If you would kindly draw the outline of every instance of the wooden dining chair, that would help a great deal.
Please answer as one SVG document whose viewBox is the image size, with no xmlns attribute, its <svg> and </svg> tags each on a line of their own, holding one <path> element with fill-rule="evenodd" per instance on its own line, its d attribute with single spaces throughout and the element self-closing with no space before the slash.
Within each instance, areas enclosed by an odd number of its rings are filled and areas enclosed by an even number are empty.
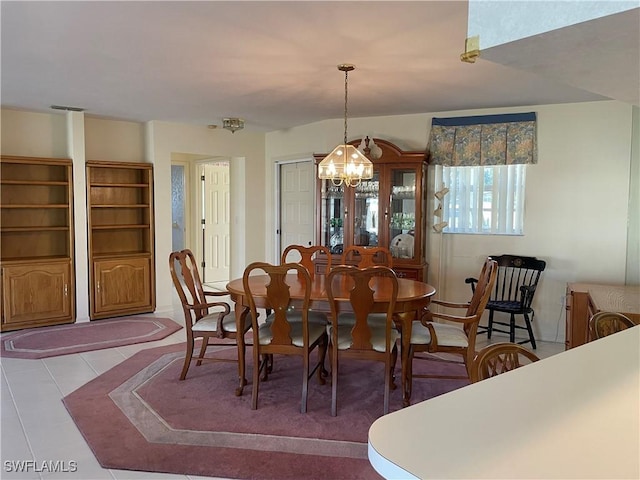
<svg viewBox="0 0 640 480">
<path fill-rule="evenodd" d="M 535 314 L 532 304 L 539 280 L 546 266 L 546 262 L 533 257 L 513 255 L 493 255 L 489 257 L 498 263 L 498 271 L 494 289 L 485 308 L 489 311 L 488 327 L 480 327 L 478 333 L 486 333 L 490 340 L 493 331 L 509 334 L 509 341 L 514 343 L 516 330 L 526 330 L 529 339 L 517 342 L 521 344 L 530 342 L 533 349 L 536 349 L 536 343 L 532 328 L 532 324 Z M 509 322 L 494 320 L 495 312 L 505 313 L 509 315 Z M 470 284 L 473 292 L 476 282 L 476 278 L 468 278 L 464 281 Z M 522 315 L 524 325 L 516 323 L 516 317 Z M 508 328 L 500 330 L 500 326 Z"/>
<path fill-rule="evenodd" d="M 393 258 L 389 249 L 381 247 L 348 246 L 343 252 L 341 259 L 341 263 L 344 265 L 350 265 L 355 263 L 356 266 L 360 268 L 365 268 L 375 266 L 385 266 L 391 268 L 393 267 Z"/>
<path fill-rule="evenodd" d="M 312 278 L 315 276 L 315 267 L 314 260 L 320 255 L 325 255 L 327 262 L 323 270 L 323 274 L 328 274 L 331 269 L 331 254 L 329 248 L 321 245 L 310 246 L 296 245 L 289 245 L 284 250 L 281 257 L 281 264 L 289 263 L 293 262 L 292 258 L 297 254 L 300 258 L 295 260 L 306 268 Z"/>
<path fill-rule="evenodd" d="M 539 359 L 533 352 L 521 345 L 508 342 L 500 342 L 482 348 L 475 356 L 470 369 L 470 380 L 473 383 L 507 372 L 531 363 L 538 361 Z"/>
<path fill-rule="evenodd" d="M 244 352 L 245 348 L 244 335 L 251 327 L 251 322 L 248 316 L 243 317 L 244 326 L 238 331 L 235 315 L 228 302 L 222 301 L 212 301 L 208 298 L 221 298 L 230 295 L 225 291 L 205 291 L 201 282 L 196 261 L 193 254 L 189 249 L 172 252 L 169 257 L 169 263 L 172 280 L 181 303 L 185 319 L 185 327 L 187 339 L 185 360 L 180 376 L 180 380 L 185 380 L 191 362 L 195 360 L 198 366 L 204 361 L 217 361 L 238 362 L 239 378 L 244 379 L 244 353 L 236 360 L 205 356 L 210 339 L 235 339 L 239 349 Z M 202 341 L 198 356 L 193 356 L 195 341 L 199 337 Z M 241 390 L 236 390 L 237 395 L 241 395 Z"/>
<path fill-rule="evenodd" d="M 352 266 L 337 266 L 332 269 L 327 280 L 327 294 L 331 309 L 331 320 L 329 337 L 332 378 L 332 399 L 331 412 L 332 416 L 337 416 L 337 390 L 340 358 L 349 357 L 364 360 L 380 361 L 384 363 L 384 398 L 383 413 L 388 414 L 390 390 L 393 385 L 394 370 L 397 357 L 397 341 L 399 334 L 393 327 L 393 315 L 398 294 L 398 280 L 392 269 L 382 266 L 375 266 L 362 269 Z M 336 298 L 333 291 L 339 288 L 340 283 L 348 279 L 353 283 L 348 299 L 355 321 L 342 322 L 343 299 Z M 374 301 L 374 291 L 370 284 L 374 277 L 387 278 L 389 299 L 386 307 L 382 307 Z M 368 321 L 373 313 L 383 313 L 387 316 L 384 324 Z"/>
<path fill-rule="evenodd" d="M 326 328 L 327 316 L 314 311 L 314 315 L 324 315 L 324 322 L 314 322 L 309 320 L 309 310 L 311 287 L 311 276 L 305 267 L 296 263 L 290 263 L 277 266 L 262 262 L 255 262 L 246 267 L 243 277 L 243 289 L 247 296 L 253 331 L 253 368 L 252 409 L 257 409 L 259 385 L 261 379 L 266 381 L 273 365 L 272 358 L 274 354 L 301 356 L 303 364 L 303 377 L 301 407 L 301 413 L 307 413 L 308 379 L 317 372 L 319 384 L 324 384 L 325 369 L 324 364 L 328 340 Z M 250 278 L 253 273 L 260 273 L 269 275 L 269 283 L 266 288 L 266 300 L 273 313 L 267 317 L 266 321 L 259 325 L 254 291 Z M 301 282 L 304 295 L 301 305 L 292 305 L 289 280 L 286 275 L 291 272 L 297 273 L 297 281 Z M 318 346 L 318 362 L 310 372 L 310 354 Z"/>
<path fill-rule="evenodd" d="M 593 341 L 635 326 L 634 322 L 626 316 L 620 313 L 603 311 L 595 314 L 590 318 L 589 325 L 589 341 Z"/>
<path fill-rule="evenodd" d="M 414 322 L 411 333 L 410 344 L 407 359 L 404 402 L 406 407 L 410 402 L 413 378 L 470 378 L 470 368 L 475 356 L 475 344 L 478 325 L 486 306 L 496 279 L 498 264 L 493 260 L 487 257 L 480 274 L 472 297 L 469 302 L 461 303 L 450 302 L 441 300 L 432 300 L 431 304 L 441 305 L 446 308 L 465 310 L 464 315 L 456 315 L 438 312 L 426 311 L 419 322 Z M 456 354 L 461 356 L 466 370 L 466 376 L 459 376 L 420 374 L 413 374 L 413 361 L 417 359 L 434 360 L 433 356 L 421 357 L 415 355 L 420 352 L 426 352 L 430 354 L 440 352 Z M 436 323 L 434 319 L 443 320 L 450 323 Z"/>
</svg>

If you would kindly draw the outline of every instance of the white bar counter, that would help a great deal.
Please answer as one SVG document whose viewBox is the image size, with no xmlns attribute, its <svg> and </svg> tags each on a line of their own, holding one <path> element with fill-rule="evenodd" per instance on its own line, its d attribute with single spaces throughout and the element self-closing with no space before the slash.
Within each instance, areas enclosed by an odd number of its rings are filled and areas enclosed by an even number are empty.
<svg viewBox="0 0 640 480">
<path fill-rule="evenodd" d="M 447 478 L 504 479 L 640 479 L 640 327 L 635 327 L 561 353 L 532 364 L 411 406 L 377 419 L 369 430 L 369 460 L 378 473 L 388 479 L 443 479 Z M 416 382 L 438 380 L 415 379 Z"/>
</svg>

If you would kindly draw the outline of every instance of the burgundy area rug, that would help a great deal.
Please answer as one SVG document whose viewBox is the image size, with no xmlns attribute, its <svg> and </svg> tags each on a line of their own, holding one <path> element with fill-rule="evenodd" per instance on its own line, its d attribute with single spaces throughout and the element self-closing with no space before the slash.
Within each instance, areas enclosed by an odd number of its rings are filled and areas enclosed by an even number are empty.
<svg viewBox="0 0 640 480">
<path fill-rule="evenodd" d="M 184 344 L 153 348 L 141 351 L 64 398 L 64 404 L 103 468 L 135 470 L 216 477 L 265 480 L 276 479 L 380 479 L 367 460 L 368 428 L 383 413 L 383 363 L 354 360 L 341 360 L 338 387 L 338 417 L 330 417 L 331 384 L 319 385 L 315 376 L 309 382 L 308 413 L 300 414 L 301 380 L 301 358 L 276 356 L 273 371 L 267 382 L 261 382 L 257 410 L 251 410 L 251 383 L 245 389 L 243 396 L 237 398 L 233 393 L 237 384 L 237 366 L 232 363 L 208 363 L 198 366 L 193 363 L 184 382 L 178 380 L 184 356 Z M 412 403 L 430 398 L 468 384 L 468 380 L 415 379 Z M 429 370 L 435 373 L 464 374 L 464 367 L 440 362 L 416 362 L 413 372 Z M 402 404 L 400 385 L 391 394 L 391 410 L 399 410 Z M 220 356 L 235 357 L 236 348 L 216 347 Z M 251 382 L 252 366 L 248 365 L 247 378 Z"/>
<path fill-rule="evenodd" d="M 181 325 L 168 318 L 142 317 L 137 316 L 108 319 L 67 325 L 33 328 L 5 334 L 0 338 L 1 346 L 1 355 L 5 357 L 29 359 L 34 359 L 78 353 L 158 340 L 162 339 L 181 329 Z"/>
</svg>

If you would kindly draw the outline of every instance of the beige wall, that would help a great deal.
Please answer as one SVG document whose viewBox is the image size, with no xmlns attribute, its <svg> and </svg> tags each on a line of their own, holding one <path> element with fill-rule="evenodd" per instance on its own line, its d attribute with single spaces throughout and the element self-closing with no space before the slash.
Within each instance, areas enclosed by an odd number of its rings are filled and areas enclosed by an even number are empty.
<svg viewBox="0 0 640 480">
<path fill-rule="evenodd" d="M 534 111 L 538 113 L 538 139 L 539 163 L 527 169 L 525 232 L 523 236 L 469 235 L 439 235 L 429 231 L 428 242 L 429 282 L 437 284 L 441 237 L 442 244 L 443 284 L 438 287 L 439 297 L 454 300 L 466 300 L 470 293 L 463 279 L 478 273 L 485 255 L 509 253 L 537 256 L 547 261 L 547 268 L 535 300 L 536 319 L 534 323 L 536 338 L 553 341 L 564 341 L 564 297 L 566 282 L 578 281 L 623 284 L 625 279 L 627 240 L 627 221 L 629 217 L 629 176 L 632 130 L 632 107 L 618 101 L 451 112 L 404 116 L 349 119 L 349 140 L 368 135 L 389 140 L 408 150 L 424 150 L 427 144 L 431 118 L 435 116 L 455 116 Z M 320 153 L 330 151 L 341 139 L 342 122 L 338 119 L 267 134 L 267 184 L 273 184 L 271 164 L 279 158 L 312 151 Z M 267 211 L 266 254 L 274 251 L 274 220 L 273 208 Z M 275 205 L 276 199 L 267 191 L 267 205 Z M 428 218 L 429 229 L 434 219 Z"/>
<path fill-rule="evenodd" d="M 531 254 L 549 262 L 534 305 L 537 313 L 534 325 L 537 338 L 560 341 L 564 339 L 564 290 L 567 282 L 575 281 L 623 284 L 629 260 L 627 251 L 637 252 L 637 233 L 628 236 L 627 222 L 640 211 L 636 196 L 630 196 L 630 170 L 638 161 L 637 149 L 631 150 L 640 134 L 633 131 L 633 107 L 619 102 L 609 101 L 588 103 L 349 119 L 349 140 L 367 135 L 386 139 L 406 150 L 425 150 L 432 116 L 453 116 L 534 111 L 538 113 L 539 163 L 527 169 L 525 234 L 521 236 L 441 235 L 428 232 L 429 282 L 437 283 L 442 238 L 443 285 L 436 285 L 442 298 L 464 300 L 470 295 L 462 279 L 477 272 L 485 255 L 496 253 Z M 239 276 L 247 262 L 258 260 L 276 261 L 275 247 L 276 229 L 275 161 L 294 158 L 310 158 L 313 152 L 327 152 L 343 139 L 343 121 L 336 119 L 263 135 L 241 131 L 234 134 L 199 126 L 154 122 L 145 125 L 84 117 L 84 134 L 75 115 L 77 135 L 83 134 L 87 159 L 149 161 L 155 164 L 156 241 L 158 312 L 170 310 L 172 291 L 166 259 L 171 249 L 170 167 L 172 155 L 182 154 L 227 157 L 231 159 L 232 190 L 236 191 L 232 206 L 233 277 Z M 74 122 L 67 123 L 64 114 L 45 114 L 2 109 L 2 154 L 63 157 L 77 153 L 77 161 L 85 161 L 80 147 L 71 148 L 68 130 L 73 128 Z M 76 257 L 77 269 L 86 268 L 86 253 Z M 84 179 L 75 178 L 75 191 L 84 191 Z M 87 284 L 78 286 L 78 292 L 87 292 Z M 78 233 L 76 243 L 87 243 Z M 87 279 L 85 270 L 77 278 Z M 76 222 L 76 231 L 84 224 Z"/>
<path fill-rule="evenodd" d="M 264 259 L 264 198 L 266 185 L 264 181 L 264 134 L 254 134 L 243 131 L 232 134 L 225 130 L 211 130 L 204 126 L 199 126 L 152 122 L 144 124 L 95 118 L 79 113 L 41 113 L 2 109 L 2 138 L 1 153 L 8 155 L 72 158 L 74 162 L 74 179 L 76 239 L 77 321 L 88 321 L 88 267 L 86 231 L 86 204 L 84 168 L 85 160 L 104 160 L 154 163 L 154 197 L 156 216 L 156 235 L 155 239 L 157 312 L 166 314 L 172 311 L 173 290 L 167 261 L 171 248 L 171 155 L 183 158 L 190 155 L 196 158 L 222 156 L 230 158 L 232 182 L 232 259 L 231 276 L 240 276 L 247 262 Z"/>
</svg>

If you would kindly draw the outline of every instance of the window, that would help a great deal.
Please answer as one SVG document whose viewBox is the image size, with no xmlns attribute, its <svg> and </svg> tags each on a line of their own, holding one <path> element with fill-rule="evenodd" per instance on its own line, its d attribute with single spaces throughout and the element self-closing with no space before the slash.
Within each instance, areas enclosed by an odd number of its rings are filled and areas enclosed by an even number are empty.
<svg viewBox="0 0 640 480">
<path fill-rule="evenodd" d="M 523 225 L 526 165 L 537 164 L 536 116 L 534 112 L 523 113 L 443 118 L 433 117 L 427 152 L 430 164 L 435 166 L 436 198 L 440 201 L 433 215 L 440 218 L 440 223 L 434 223 L 433 228 L 436 232 L 459 233 L 523 235 Z"/>
<path fill-rule="evenodd" d="M 461 233 L 523 235 L 523 225 L 526 166 L 521 164 L 516 165 L 482 166 L 447 166 L 435 165 L 436 190 L 444 186 L 450 191 L 441 198 L 442 222 L 448 222 L 448 226 L 443 229 L 444 233 Z"/>
</svg>

